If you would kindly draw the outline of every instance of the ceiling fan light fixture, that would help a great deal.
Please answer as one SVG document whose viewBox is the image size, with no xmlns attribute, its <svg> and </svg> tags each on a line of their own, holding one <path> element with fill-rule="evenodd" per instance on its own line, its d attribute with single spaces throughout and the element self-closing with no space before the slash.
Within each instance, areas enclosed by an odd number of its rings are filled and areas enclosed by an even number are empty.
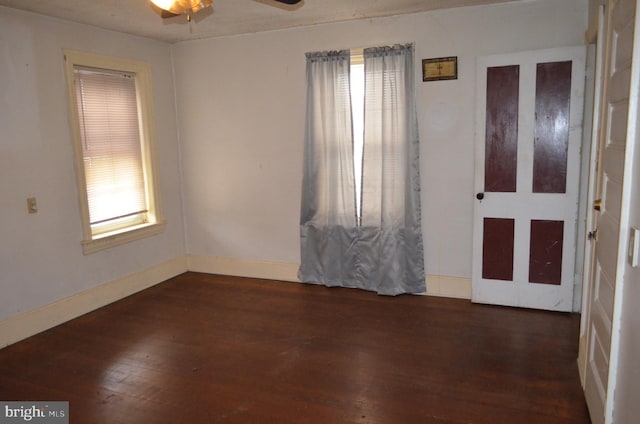
<svg viewBox="0 0 640 424">
<path fill-rule="evenodd" d="M 172 10 L 177 4 L 177 2 L 173 0 L 150 0 L 151 3 L 157 7 L 163 10 L 168 11 L 172 11 Z"/>
<path fill-rule="evenodd" d="M 185 15 L 188 22 L 190 22 L 192 15 L 212 5 L 213 0 L 148 0 L 148 2 L 156 8 L 161 10 L 161 18 L 172 18 L 181 15 Z M 304 1 L 302 0 L 272 0 L 278 3 L 290 5 L 295 5 Z M 256 1 L 262 2 L 265 0 L 257 0 Z"/>
<path fill-rule="evenodd" d="M 163 10 L 177 15 L 182 14 L 189 16 L 207 7 L 211 6 L 213 0 L 150 0 L 154 5 Z"/>
</svg>

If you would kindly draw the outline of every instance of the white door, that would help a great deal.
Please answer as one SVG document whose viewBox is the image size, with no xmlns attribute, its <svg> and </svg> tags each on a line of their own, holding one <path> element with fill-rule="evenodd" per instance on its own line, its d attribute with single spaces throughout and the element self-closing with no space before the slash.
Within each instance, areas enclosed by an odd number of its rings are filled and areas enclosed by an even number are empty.
<svg viewBox="0 0 640 424">
<path fill-rule="evenodd" d="M 472 301 L 476 302 L 562 311 L 572 311 L 573 296 L 581 136 L 586 48 L 581 46 L 498 55 L 479 58 L 477 72 L 476 158 L 472 286 Z"/>
<path fill-rule="evenodd" d="M 628 221 L 628 214 L 622 208 L 625 195 L 623 189 L 625 166 L 627 151 L 629 99 L 634 40 L 635 10 L 636 0 L 608 1 L 605 52 L 605 69 L 603 81 L 600 134 L 594 206 L 595 237 L 592 241 L 592 255 L 590 259 L 591 268 L 584 323 L 586 342 L 579 347 L 587 350 L 579 355 L 586 358 L 586 368 L 584 380 L 585 395 L 593 424 L 611 423 L 613 415 L 612 402 L 614 384 L 610 376 L 615 376 L 617 344 L 614 335 L 616 304 L 622 300 L 618 291 L 627 259 L 626 254 L 627 231 L 623 229 L 622 220 Z"/>
<path fill-rule="evenodd" d="M 603 81 L 605 58 L 604 52 L 605 48 L 606 19 L 605 6 L 601 5 L 598 12 L 597 32 L 595 36 L 595 56 L 593 66 L 593 95 L 591 128 L 589 152 L 585 223 L 587 236 L 584 245 L 583 282 L 581 308 L 581 321 L 578 363 L 581 382 L 584 387 L 587 364 L 587 354 L 588 337 L 587 324 L 590 320 L 590 307 L 594 281 L 591 277 L 593 265 L 593 248 L 595 243 L 596 213 L 592 206 L 597 197 L 596 188 L 598 184 L 598 162 L 600 150 L 600 127 L 602 120 L 601 113 L 603 89 Z"/>
</svg>

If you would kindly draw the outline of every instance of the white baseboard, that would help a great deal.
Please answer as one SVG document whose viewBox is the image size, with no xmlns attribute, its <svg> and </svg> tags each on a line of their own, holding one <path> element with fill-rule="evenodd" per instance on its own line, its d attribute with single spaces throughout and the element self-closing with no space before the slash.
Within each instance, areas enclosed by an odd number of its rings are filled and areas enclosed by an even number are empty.
<svg viewBox="0 0 640 424">
<path fill-rule="evenodd" d="M 426 275 L 427 295 L 445 297 L 464 299 L 471 299 L 471 278 L 436 275 Z"/>
<path fill-rule="evenodd" d="M 187 270 L 185 257 L 181 256 L 148 269 L 101 285 L 95 288 L 87 290 L 44 306 L 7 319 L 0 322 L 0 348 L 17 342 L 80 316 L 157 284 L 182 273 Z"/>
<path fill-rule="evenodd" d="M 189 271 L 225 275 L 298 282 L 297 274 L 299 264 L 260 261 L 241 259 L 192 255 L 188 255 L 187 264 Z M 469 278 L 434 275 L 426 275 L 427 295 L 465 299 L 471 299 L 471 279 Z"/>
<path fill-rule="evenodd" d="M 297 264 L 253 260 L 219 257 L 215 257 L 195 255 L 187 255 L 187 266 L 189 271 L 244 277 L 295 282 L 299 282 L 297 275 L 299 265 Z"/>
</svg>

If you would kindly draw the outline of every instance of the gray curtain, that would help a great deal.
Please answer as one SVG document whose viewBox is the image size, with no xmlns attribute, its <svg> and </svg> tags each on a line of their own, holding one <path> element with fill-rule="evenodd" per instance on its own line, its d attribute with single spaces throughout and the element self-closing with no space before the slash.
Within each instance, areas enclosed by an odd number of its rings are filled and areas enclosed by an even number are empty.
<svg viewBox="0 0 640 424">
<path fill-rule="evenodd" d="M 355 242 L 357 238 L 354 173 L 350 89 L 350 51 L 307 53 L 307 91 L 306 130 L 304 152 L 301 218 L 301 266 L 299 270 L 299 279 L 305 282 L 338 286 L 355 282 Z"/>
<path fill-rule="evenodd" d="M 365 49 L 365 121 L 362 187 L 360 220 L 356 215 L 356 200 L 353 167 L 353 145 L 349 91 L 349 52 L 307 54 L 307 128 L 305 146 L 301 223 L 301 264 L 298 276 L 301 281 L 336 286 L 356 287 L 387 295 L 425 292 L 424 259 L 421 226 L 418 137 L 414 90 L 413 45 Z"/>
<path fill-rule="evenodd" d="M 415 97 L 413 45 L 364 49 L 365 75 L 365 116 L 362 194 L 362 212 L 358 253 L 359 262 L 358 277 L 364 287 L 385 294 L 416 293 L 425 291 L 424 261 L 421 220 L 419 161 L 419 145 Z"/>
</svg>

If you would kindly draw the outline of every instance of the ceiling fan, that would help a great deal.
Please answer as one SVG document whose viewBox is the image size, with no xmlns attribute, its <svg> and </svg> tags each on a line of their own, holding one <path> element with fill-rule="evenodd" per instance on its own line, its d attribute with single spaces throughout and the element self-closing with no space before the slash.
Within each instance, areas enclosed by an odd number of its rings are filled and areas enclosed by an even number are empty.
<svg viewBox="0 0 640 424">
<path fill-rule="evenodd" d="M 190 21 L 192 15 L 212 5 L 212 0 L 150 0 L 151 3 L 162 10 L 161 18 L 169 18 L 181 15 L 186 15 L 188 21 Z M 273 1 L 289 5 L 294 5 L 301 2 L 303 0 L 273 0 Z"/>
</svg>

